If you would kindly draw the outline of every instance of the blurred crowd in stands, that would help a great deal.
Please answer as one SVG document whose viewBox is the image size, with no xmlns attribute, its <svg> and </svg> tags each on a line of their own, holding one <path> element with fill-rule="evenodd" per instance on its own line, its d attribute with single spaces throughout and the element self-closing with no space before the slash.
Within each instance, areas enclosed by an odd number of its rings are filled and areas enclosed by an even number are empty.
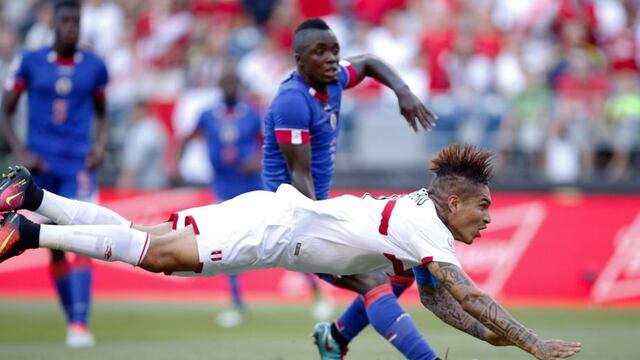
<svg viewBox="0 0 640 360">
<path fill-rule="evenodd" d="M 365 53 L 375 54 L 396 68 L 413 89 L 440 118 L 436 130 L 426 136 L 425 154 L 450 141 L 472 142 L 499 153 L 497 167 L 502 174 L 523 179 L 539 179 L 560 183 L 600 180 L 625 182 L 640 174 L 640 93 L 638 70 L 640 43 L 640 1 L 630 0 L 191 0 L 84 0 L 82 10 L 81 45 L 92 49 L 104 58 L 111 75 L 107 92 L 110 118 L 113 124 L 108 169 L 152 166 L 152 158 L 163 163 L 167 179 L 179 170 L 169 166 L 179 140 L 191 131 L 200 112 L 219 97 L 218 81 L 225 62 L 234 62 L 253 100 L 264 109 L 287 74 L 294 68 L 291 45 L 293 28 L 305 17 L 323 17 L 335 31 L 342 45 L 342 57 Z M 4 0 L 0 15 L 0 81 L 6 77 L 13 59 L 22 50 L 51 44 L 52 1 L 32 0 Z M 354 150 L 348 142 L 357 140 L 358 128 L 365 126 L 368 119 L 357 116 L 360 108 L 371 105 L 383 106 L 396 99 L 373 82 L 366 82 L 346 93 L 343 103 L 344 132 L 338 155 Z M 123 187 L 166 185 L 155 172 L 148 183 L 132 184 L 124 177 L 112 178 Z M 205 181 L 210 173 L 186 170 L 193 182 Z"/>
</svg>

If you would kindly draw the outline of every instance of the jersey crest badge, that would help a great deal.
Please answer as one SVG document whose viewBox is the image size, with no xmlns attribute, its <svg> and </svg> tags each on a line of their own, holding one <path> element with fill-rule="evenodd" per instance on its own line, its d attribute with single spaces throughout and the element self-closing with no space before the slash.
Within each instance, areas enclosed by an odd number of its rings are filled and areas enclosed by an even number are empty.
<svg viewBox="0 0 640 360">
<path fill-rule="evenodd" d="M 56 81 L 55 86 L 55 90 L 58 96 L 65 96 L 69 94 L 70 93 L 72 88 L 72 84 L 71 80 L 67 77 L 61 77 Z"/>
<path fill-rule="evenodd" d="M 337 117 L 335 113 L 336 112 L 331 112 L 330 115 L 330 124 L 332 129 L 335 130 L 337 126 Z"/>
</svg>

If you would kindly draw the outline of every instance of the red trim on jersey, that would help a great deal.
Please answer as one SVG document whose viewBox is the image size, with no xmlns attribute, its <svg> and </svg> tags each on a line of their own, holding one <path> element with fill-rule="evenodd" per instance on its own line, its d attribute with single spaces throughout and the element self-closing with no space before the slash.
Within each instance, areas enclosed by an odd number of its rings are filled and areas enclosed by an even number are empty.
<svg viewBox="0 0 640 360">
<path fill-rule="evenodd" d="M 379 227 L 379 233 L 383 235 L 388 235 L 388 233 L 389 219 L 394 208 L 396 203 L 397 199 L 392 199 L 387 202 L 382 212 L 382 218 Z"/>
<path fill-rule="evenodd" d="M 316 91 L 313 95 L 314 97 L 320 101 L 325 104 L 328 103 L 329 99 L 329 96 L 327 92 L 322 92 Z"/>
<path fill-rule="evenodd" d="M 177 224 L 179 219 L 179 215 L 176 213 L 172 213 L 167 221 L 170 222 L 172 222 L 172 230 L 176 230 L 177 228 Z"/>
<path fill-rule="evenodd" d="M 411 286 L 415 280 L 416 279 L 412 276 L 393 275 L 389 276 L 390 282 L 395 285 L 403 286 L 403 287 L 407 288 Z"/>
<path fill-rule="evenodd" d="M 98 100 L 102 100 L 102 101 L 106 100 L 105 89 L 103 86 L 95 91 L 94 97 Z"/>
<path fill-rule="evenodd" d="M 188 216 L 186 216 L 185 219 L 184 224 L 185 222 L 185 227 L 191 225 L 193 228 L 195 235 L 199 235 L 200 233 L 198 227 L 194 218 L 190 215 Z"/>
<path fill-rule="evenodd" d="M 334 322 L 336 327 L 338 330 L 338 331 L 342 331 L 344 328 L 344 324 L 338 319 L 337 318 Z"/>
<path fill-rule="evenodd" d="M 196 273 L 201 273 L 203 269 L 204 264 L 203 262 L 199 262 L 199 263 L 194 271 Z"/>
<path fill-rule="evenodd" d="M 143 258 L 146 253 L 147 248 L 149 243 L 150 238 L 150 234 L 148 232 L 147 234 L 144 245 L 139 258 L 136 264 L 136 266 L 139 266 L 141 263 Z"/>
<path fill-rule="evenodd" d="M 27 85 L 26 81 L 20 78 L 15 78 L 12 90 L 18 93 L 20 93 L 26 89 Z"/>
<path fill-rule="evenodd" d="M 276 129 L 275 132 L 277 143 L 282 144 L 305 144 L 310 142 L 310 135 L 309 130 L 295 129 Z"/>
<path fill-rule="evenodd" d="M 386 295 L 393 294 L 393 292 L 390 284 L 386 283 L 378 286 L 368 292 L 364 296 L 364 304 L 366 308 L 367 308 L 382 297 Z"/>
<path fill-rule="evenodd" d="M 405 270 L 403 266 L 403 263 L 399 260 L 397 258 L 394 254 L 387 253 L 383 253 L 383 254 L 392 264 L 394 273 L 397 274 L 403 273 Z"/>
<path fill-rule="evenodd" d="M 425 257 L 421 259 L 421 263 L 424 265 L 428 265 L 427 264 L 433 261 L 433 256 L 428 256 L 430 257 Z"/>
<path fill-rule="evenodd" d="M 56 55 L 55 63 L 59 65 L 75 65 L 75 60 L 74 56 L 70 57 L 63 57 L 58 55 L 57 57 Z"/>
<path fill-rule="evenodd" d="M 346 86 L 345 84 L 345 89 L 348 89 L 353 87 L 357 85 L 361 81 L 358 77 L 358 76 L 357 72 L 355 68 L 352 64 L 348 64 L 350 65 L 345 66 L 348 76 L 348 80 Z"/>
</svg>

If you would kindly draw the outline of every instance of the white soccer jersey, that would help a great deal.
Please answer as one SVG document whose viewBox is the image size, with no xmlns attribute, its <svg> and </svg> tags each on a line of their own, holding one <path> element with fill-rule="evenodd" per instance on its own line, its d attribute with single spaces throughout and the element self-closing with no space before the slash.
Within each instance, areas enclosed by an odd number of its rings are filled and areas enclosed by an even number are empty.
<svg viewBox="0 0 640 360">
<path fill-rule="evenodd" d="M 213 275 L 223 273 L 236 273 L 254 269 L 280 267 L 296 271 L 346 275 L 379 271 L 396 273 L 433 261 L 447 262 L 460 266 L 453 245 L 453 236 L 436 214 L 435 208 L 424 189 L 407 195 L 389 198 L 358 197 L 347 195 L 320 201 L 311 201 L 290 185 L 281 185 L 276 192 L 254 191 L 220 204 L 185 210 L 177 214 L 176 220 L 178 224 L 194 224 L 202 266 L 198 271 L 203 275 Z"/>
</svg>

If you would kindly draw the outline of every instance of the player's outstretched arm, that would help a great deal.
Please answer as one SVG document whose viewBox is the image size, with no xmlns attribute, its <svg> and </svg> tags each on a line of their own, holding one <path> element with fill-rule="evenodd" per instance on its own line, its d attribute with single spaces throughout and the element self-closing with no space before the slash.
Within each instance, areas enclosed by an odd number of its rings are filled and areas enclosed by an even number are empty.
<svg viewBox="0 0 640 360">
<path fill-rule="evenodd" d="M 487 342 L 495 346 L 502 346 L 513 345 L 512 342 L 490 330 L 464 310 L 460 304 L 452 296 L 440 283 L 434 285 L 418 286 L 421 301 L 423 305 L 444 322 L 470 335 Z"/>
<path fill-rule="evenodd" d="M 366 76 L 371 77 L 393 90 L 398 99 L 400 112 L 415 132 L 418 132 L 418 126 L 422 126 L 427 131 L 434 127 L 437 117 L 433 112 L 429 110 L 411 90 L 396 71 L 382 60 L 372 55 L 367 54 L 345 59 L 352 64 L 358 76 L 358 82 Z"/>
<path fill-rule="evenodd" d="M 9 90 L 4 93 L 0 107 L 0 133 L 7 143 L 19 162 L 29 169 L 35 170 L 39 170 L 43 167 L 42 162 L 39 157 L 29 152 L 20 141 L 13 130 L 12 121 L 17 108 L 21 93 L 19 91 Z"/>
<path fill-rule="evenodd" d="M 581 348 L 581 344 L 577 342 L 569 342 L 555 339 L 551 340 L 541 340 L 516 320 L 492 298 L 478 289 L 461 268 L 452 264 L 441 262 L 432 262 L 427 265 L 429 270 L 440 283 L 460 304 L 465 311 L 478 320 L 490 330 L 510 341 L 517 346 L 541 360 L 550 360 L 567 358 L 577 353 Z"/>
</svg>

